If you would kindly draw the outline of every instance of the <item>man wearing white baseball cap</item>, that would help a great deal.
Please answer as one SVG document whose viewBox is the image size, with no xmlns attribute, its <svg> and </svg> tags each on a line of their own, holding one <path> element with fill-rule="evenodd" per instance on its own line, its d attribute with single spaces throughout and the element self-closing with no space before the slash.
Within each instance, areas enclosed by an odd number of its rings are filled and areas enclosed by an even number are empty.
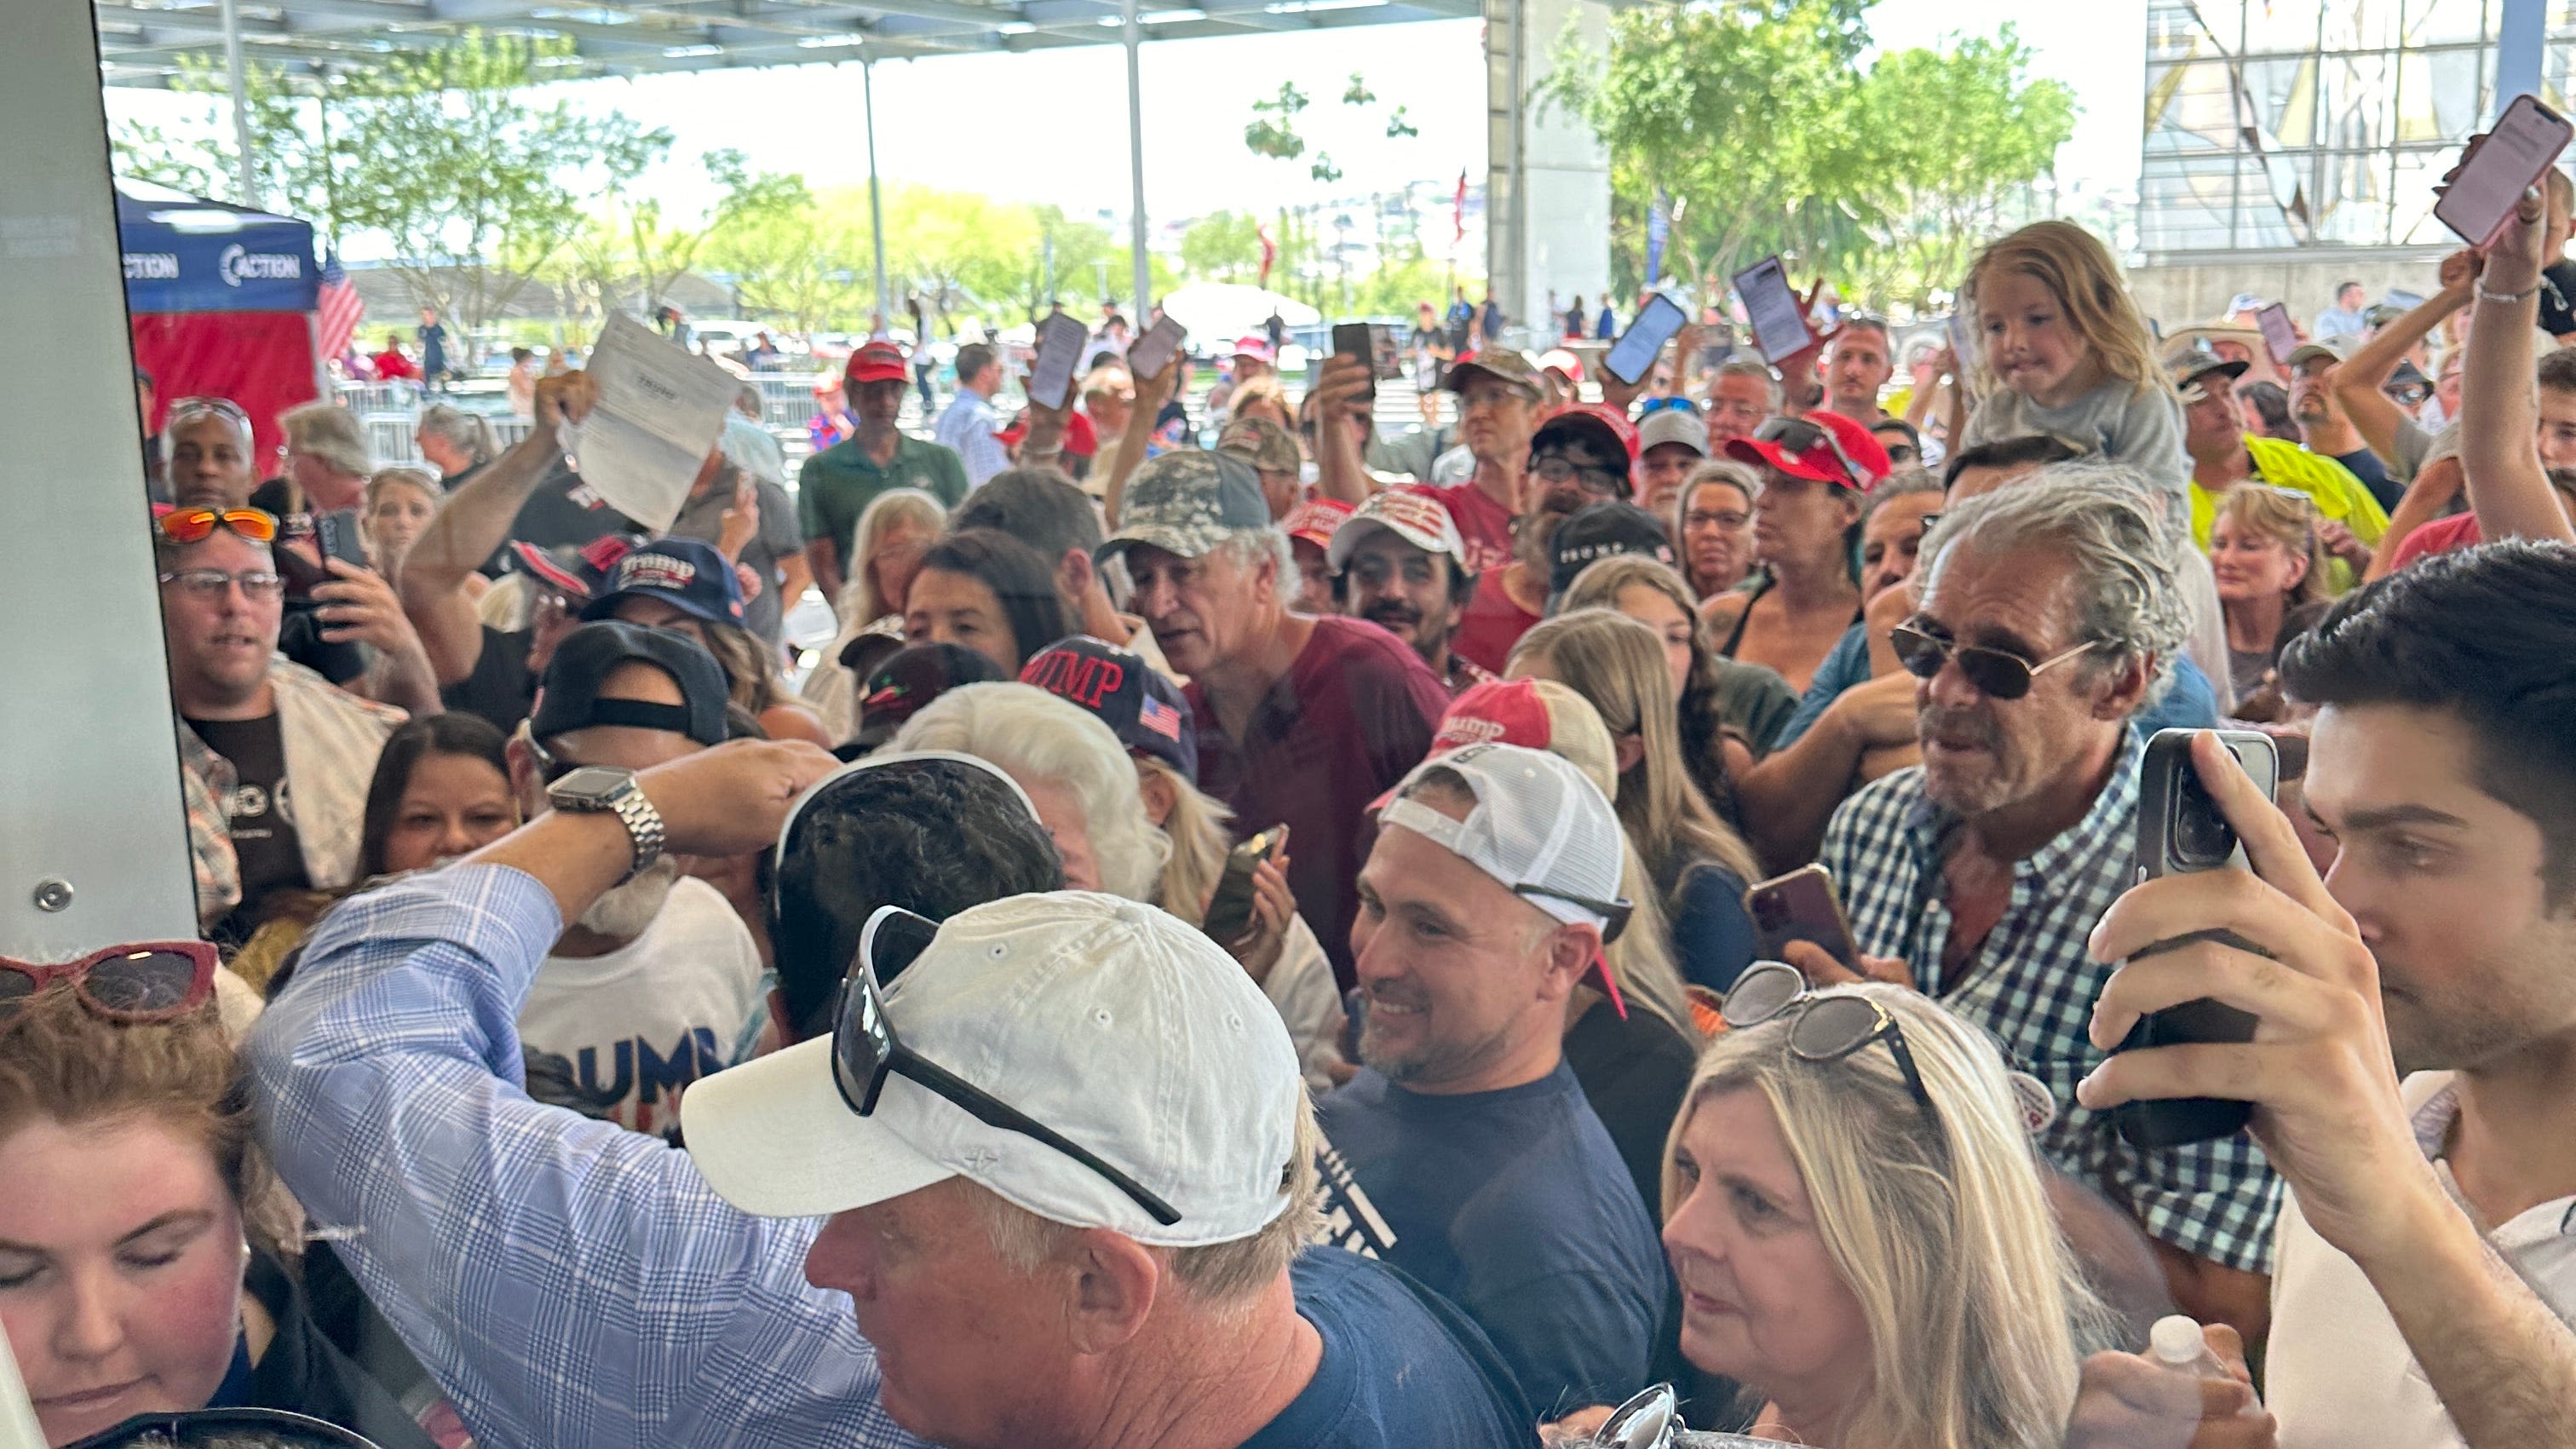
<svg viewBox="0 0 2576 1449">
<path fill-rule="evenodd" d="M 779 1218 L 831 1217 L 807 1254 L 808 1279 L 848 1293 L 860 1332 L 877 1348 L 886 1410 L 903 1427 L 953 1449 L 1115 1446 L 1384 1446 L 1533 1444 L 1536 1424 L 1502 1360 L 1458 1311 L 1374 1263 L 1307 1245 L 1314 1232 L 1317 1136 L 1292 1044 L 1257 985 L 1204 934 L 1152 907 L 1108 896 L 1055 891 L 970 908 L 939 925 L 890 907 L 878 912 L 862 937 L 831 1034 L 701 1082 L 683 1104 L 692 1153 L 712 1188 L 743 1211 Z"/>
<path fill-rule="evenodd" d="M 1453 696 L 1496 676 L 1453 652 L 1450 646 L 1464 608 L 1476 587 L 1476 575 L 1467 568 L 1464 541 L 1448 509 L 1429 494 L 1406 487 L 1376 492 L 1338 526 L 1327 550 L 1327 563 L 1336 580 L 1341 611 L 1382 627 L 1410 645 Z"/>
<path fill-rule="evenodd" d="M 1599 967 L 1602 943 L 1620 932 L 1631 907 L 1619 898 L 1623 840 L 1613 806 L 1575 764 L 1551 753 L 1505 744 L 1472 744 L 1426 761 L 1408 774 L 1380 815 L 1381 831 L 1358 883 L 1362 906 L 1351 936 L 1362 1000 L 1359 1074 L 1317 1108 L 1334 1153 L 1326 1162 L 1327 1223 L 1342 1245 L 1388 1260 L 1458 1304 L 1486 1331 L 1543 1417 L 1620 1397 L 1644 1377 L 1668 1279 L 1657 1233 L 1610 1136 L 1587 1102 L 1561 1048 L 1570 993 Z"/>
</svg>

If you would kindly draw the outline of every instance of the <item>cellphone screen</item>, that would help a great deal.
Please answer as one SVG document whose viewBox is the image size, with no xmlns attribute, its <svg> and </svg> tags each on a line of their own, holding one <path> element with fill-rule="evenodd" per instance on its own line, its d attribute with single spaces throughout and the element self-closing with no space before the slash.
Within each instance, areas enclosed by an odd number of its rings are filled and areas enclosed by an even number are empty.
<svg viewBox="0 0 2576 1449">
<path fill-rule="evenodd" d="M 2289 358 L 2299 344 L 2286 304 L 2276 302 L 2258 310 L 2257 323 L 2275 365 L 2286 366 Z"/>
<path fill-rule="evenodd" d="M 1752 324 L 1756 345 L 1767 361 L 1775 364 L 1805 349 L 1813 340 L 1803 305 L 1789 283 L 1781 260 L 1776 255 L 1735 276 L 1734 281 Z"/>
<path fill-rule="evenodd" d="M 1679 306 L 1660 294 L 1650 296 L 1629 328 L 1621 335 L 1603 360 L 1603 368 L 1626 384 L 1635 385 L 1648 374 L 1665 344 L 1686 324 L 1687 316 Z"/>
<path fill-rule="evenodd" d="M 1167 315 L 1141 338 L 1129 351 L 1128 363 L 1131 376 L 1143 377 L 1158 375 L 1175 353 L 1186 336 L 1186 330 L 1178 320 Z"/>
<path fill-rule="evenodd" d="M 1051 408 L 1062 408 L 1069 398 L 1075 369 L 1089 334 L 1082 323 L 1068 316 L 1059 315 L 1048 320 L 1040 332 L 1028 388 L 1028 395 L 1032 401 Z"/>
<path fill-rule="evenodd" d="M 2501 231 L 2520 198 L 2568 145 L 2571 133 L 2570 123 L 2528 94 L 2509 104 L 2484 143 L 2465 162 L 2434 205 L 2434 216 L 2473 245 L 2485 245 Z"/>
</svg>

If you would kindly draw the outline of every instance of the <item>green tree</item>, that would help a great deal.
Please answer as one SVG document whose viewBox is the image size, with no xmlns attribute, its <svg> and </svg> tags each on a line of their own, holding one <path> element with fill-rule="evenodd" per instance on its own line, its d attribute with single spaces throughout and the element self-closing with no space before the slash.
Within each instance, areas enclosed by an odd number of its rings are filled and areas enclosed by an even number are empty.
<svg viewBox="0 0 2576 1449">
<path fill-rule="evenodd" d="M 1258 275 L 1260 244 L 1258 219 L 1250 214 L 1221 210 L 1192 222 L 1181 237 L 1180 256 L 1187 274 L 1193 279 L 1232 282 L 1250 282 Z"/>
<path fill-rule="evenodd" d="M 1570 107 L 1602 137 L 1612 157 L 1614 254 L 1623 282 L 1639 283 L 1651 199 L 1660 191 L 1675 202 L 1665 270 L 1671 275 L 1724 277 L 1776 251 L 1798 271 L 1831 275 L 1846 295 L 1879 302 L 1956 285 L 1958 271 L 2071 132 L 2075 102 L 2063 85 L 2026 78 L 2030 53 L 2011 32 L 1955 42 L 1948 54 L 1916 49 L 1882 56 L 1867 68 L 1866 0 L 1736 0 L 1718 6 L 1640 6 L 1613 14 L 1607 59 L 1591 58 L 1570 30 L 1555 49 L 1555 70 L 1537 100 Z"/>
<path fill-rule="evenodd" d="M 1309 105 L 1308 97 L 1292 82 L 1282 82 L 1275 96 L 1251 103 L 1255 118 L 1245 128 L 1245 145 L 1256 154 L 1273 159 L 1292 160 L 1303 154 L 1306 143 L 1294 128 L 1295 117 Z"/>
<path fill-rule="evenodd" d="M 705 244 L 701 257 L 733 286 L 739 307 L 748 314 L 779 319 L 791 330 L 808 333 L 836 324 L 859 325 L 872 309 L 875 285 L 864 189 L 848 188 L 821 194 L 801 194 L 791 202 L 747 212 L 716 231 Z"/>
</svg>

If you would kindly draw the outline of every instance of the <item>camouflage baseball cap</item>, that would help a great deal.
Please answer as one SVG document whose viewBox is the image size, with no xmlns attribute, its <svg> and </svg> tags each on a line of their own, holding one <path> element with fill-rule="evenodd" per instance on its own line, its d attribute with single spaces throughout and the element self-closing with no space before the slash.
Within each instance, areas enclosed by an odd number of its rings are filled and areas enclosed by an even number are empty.
<svg viewBox="0 0 2576 1449">
<path fill-rule="evenodd" d="M 1153 458 L 1138 469 L 1125 490 L 1119 530 L 1095 549 L 1095 559 L 1105 561 L 1135 544 L 1146 544 L 1189 559 L 1204 556 L 1235 532 L 1273 526 L 1257 474 L 1240 455 L 1182 447 Z"/>
<path fill-rule="evenodd" d="M 1254 416 L 1235 419 L 1225 427 L 1216 446 L 1220 450 L 1242 457 L 1257 469 L 1294 473 L 1301 471 L 1303 456 L 1296 437 L 1280 424 L 1270 418 Z"/>
</svg>

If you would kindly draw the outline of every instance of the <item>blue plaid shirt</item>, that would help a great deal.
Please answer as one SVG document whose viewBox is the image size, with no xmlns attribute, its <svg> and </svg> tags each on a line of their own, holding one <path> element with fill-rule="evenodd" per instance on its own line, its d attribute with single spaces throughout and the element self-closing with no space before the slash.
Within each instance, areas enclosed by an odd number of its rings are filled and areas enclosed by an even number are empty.
<svg viewBox="0 0 2576 1449">
<path fill-rule="evenodd" d="M 522 871 L 462 865 L 386 887 L 343 904 L 315 930 L 293 984 L 267 1011 L 247 1042 L 258 1104 L 279 1173 L 344 1259 L 483 1444 L 498 1449 L 750 1449 L 891 1449 L 919 1444 L 883 1412 L 875 1349 L 858 1334 L 847 1296 L 807 1285 L 802 1262 L 818 1223 L 753 1219 L 718 1199 L 684 1153 L 658 1140 L 532 1102 L 521 1089 L 520 1005 L 562 922 L 550 894 Z"/>
<path fill-rule="evenodd" d="M 1962 821 L 1925 797 L 1920 766 L 1893 773 L 1865 787 L 1836 810 L 1818 857 L 1839 885 L 1858 949 L 1910 963 L 1920 989 L 1996 1035 L 2006 1051 L 2049 1086 L 2060 1114 L 2039 1140 L 2042 1150 L 2061 1170 L 2120 1201 L 2156 1238 L 2201 1258 L 2249 1272 L 2267 1272 L 2279 1183 L 2250 1136 L 2154 1152 L 2134 1149 L 2118 1136 L 2112 1116 L 2075 1105 L 2075 1086 L 2105 1058 L 2086 1036 L 2091 1009 L 2115 967 L 2090 960 L 2085 943 L 2102 914 L 2133 883 L 2139 770 L 2145 737 L 2132 730 L 2126 753 L 2084 819 L 2014 866 L 2008 905 L 1972 959 L 1953 975 L 1942 968 L 1952 922 L 1941 872 Z"/>
</svg>

